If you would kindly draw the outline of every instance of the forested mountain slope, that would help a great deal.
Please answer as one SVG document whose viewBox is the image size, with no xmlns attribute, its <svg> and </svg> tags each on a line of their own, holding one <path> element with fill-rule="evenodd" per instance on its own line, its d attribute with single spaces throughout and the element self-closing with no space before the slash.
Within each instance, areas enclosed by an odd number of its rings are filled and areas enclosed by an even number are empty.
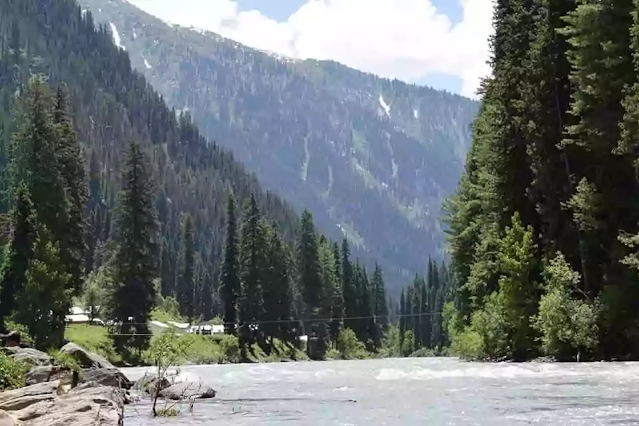
<svg viewBox="0 0 639 426">
<path fill-rule="evenodd" d="M 469 125 L 477 110 L 477 103 L 456 95 L 379 78 L 353 70 L 333 62 L 292 60 L 252 49 L 211 33 L 169 25 L 139 10 L 124 0 L 80 0 L 82 5 L 93 12 L 96 19 L 108 28 L 116 42 L 131 55 L 131 62 L 176 109 L 189 111 L 206 136 L 231 149 L 248 168 L 255 171 L 266 187 L 282 195 L 297 208 L 310 208 L 322 230 L 328 230 L 333 238 L 348 237 L 357 252 L 368 253 L 367 258 L 379 259 L 387 272 L 394 271 L 406 276 L 424 270 L 427 257 L 441 255 L 443 244 L 441 225 L 439 220 L 441 201 L 453 192 L 463 169 L 463 163 L 470 139 Z"/>
<path fill-rule="evenodd" d="M 177 115 L 147 83 L 144 77 L 132 70 L 128 55 L 114 45 L 111 34 L 104 28 L 96 28 L 91 14 L 84 14 L 74 0 L 2 0 L 0 4 L 0 167 L 3 196 L 0 202 L 0 213 L 6 212 L 8 205 L 5 192 L 9 182 L 6 176 L 10 135 L 14 128 L 11 116 L 14 106 L 24 97 L 30 75 L 43 74 L 52 85 L 67 82 L 74 123 L 88 159 L 89 187 L 86 272 L 97 269 L 103 262 L 111 228 L 116 194 L 120 187 L 122 157 L 128 141 L 136 140 L 151 157 L 154 179 L 158 185 L 157 205 L 161 229 L 162 264 L 161 279 L 165 294 L 176 292 L 178 270 L 180 266 L 183 214 L 188 212 L 194 221 L 197 258 L 198 307 L 196 312 L 210 317 L 213 291 L 218 277 L 224 237 L 225 199 L 230 188 L 240 202 L 254 192 L 260 208 L 267 218 L 276 222 L 289 242 L 299 226 L 298 216 L 280 198 L 261 189 L 256 178 L 242 167 L 227 150 L 207 141 L 191 123 L 188 116 Z"/>
<path fill-rule="evenodd" d="M 639 3 L 628 0 L 609 2 L 552 0 L 543 2 L 520 2 L 516 7 L 500 1 L 495 9 L 492 69 L 492 78 L 486 82 L 482 107 L 477 119 L 471 152 L 458 190 L 450 205 L 452 267 L 462 287 L 457 299 L 457 321 L 453 321 L 453 346 L 471 357 L 527 359 L 542 354 L 567 360 L 600 359 L 639 360 L 639 206 L 637 195 L 639 188 Z"/>
</svg>

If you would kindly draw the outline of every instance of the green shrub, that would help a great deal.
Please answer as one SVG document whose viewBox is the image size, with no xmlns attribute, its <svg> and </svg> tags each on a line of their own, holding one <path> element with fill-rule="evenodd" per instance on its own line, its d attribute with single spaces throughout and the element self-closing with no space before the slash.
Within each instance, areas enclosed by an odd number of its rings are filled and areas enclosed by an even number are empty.
<svg viewBox="0 0 639 426">
<path fill-rule="evenodd" d="M 386 358 L 393 357 L 401 357 L 401 337 L 399 327 L 395 325 L 390 325 L 386 334 L 381 350 L 379 351 L 379 355 Z"/>
<path fill-rule="evenodd" d="M 410 357 L 416 358 L 425 357 L 434 357 L 437 355 L 435 350 L 431 348 L 428 348 L 422 347 L 411 354 Z"/>
<path fill-rule="evenodd" d="M 34 340 L 30 334 L 26 326 L 22 324 L 11 321 L 8 321 L 6 324 L 7 329 L 10 331 L 16 331 L 20 333 L 21 342 L 28 345 L 34 345 Z"/>
<path fill-rule="evenodd" d="M 401 348 L 402 355 L 404 356 L 408 356 L 414 352 L 415 348 L 415 342 L 414 335 L 412 330 L 407 330 L 409 331 L 405 332 Z"/>
<path fill-rule="evenodd" d="M 341 354 L 334 346 L 330 346 L 325 355 L 325 359 L 330 361 L 331 360 L 339 360 L 343 359 Z"/>
<path fill-rule="evenodd" d="M 55 364 L 67 370 L 75 372 L 80 372 L 82 368 L 80 364 L 76 358 L 72 355 L 70 353 L 62 352 L 59 350 L 53 349 L 48 351 L 49 356 L 52 358 Z"/>
<path fill-rule="evenodd" d="M 216 316 L 208 322 L 209 324 L 214 325 L 223 325 L 223 318 L 219 316 Z"/>
<path fill-rule="evenodd" d="M 26 375 L 30 368 L 28 364 L 24 362 L 16 360 L 0 352 L 0 391 L 15 389 L 25 386 Z"/>
<path fill-rule="evenodd" d="M 197 364 L 214 364 L 221 363 L 223 359 L 223 354 L 218 344 L 209 336 L 193 334 L 179 336 L 181 341 L 189 348 L 187 361 Z"/>
<path fill-rule="evenodd" d="M 534 327 L 540 332 L 542 347 L 546 355 L 562 357 L 575 356 L 582 351 L 587 352 L 593 349 L 598 343 L 598 319 L 601 310 L 598 299 L 592 302 L 571 298 L 571 291 L 578 286 L 580 275 L 572 269 L 560 253 L 546 265 L 544 271 L 544 285 L 547 291 L 540 299 L 538 315 L 533 320 Z"/>
<path fill-rule="evenodd" d="M 161 408 L 157 408 L 156 411 L 156 416 L 159 417 L 177 417 L 180 413 L 180 412 L 177 408 L 171 407 L 165 407 Z"/>
<path fill-rule="evenodd" d="M 223 363 L 239 363 L 241 359 L 239 347 L 239 341 L 237 337 L 232 335 L 225 335 L 221 337 L 218 344 L 220 348 L 223 357 L 222 360 Z"/>
<path fill-rule="evenodd" d="M 336 347 L 340 354 L 342 359 L 348 360 L 357 359 L 365 359 L 370 357 L 370 355 L 366 349 L 365 344 L 358 340 L 354 331 L 346 327 L 338 336 Z"/>
<path fill-rule="evenodd" d="M 499 291 L 489 295 L 484 308 L 473 313 L 471 321 L 471 330 L 475 332 L 480 336 L 482 352 L 479 357 L 472 357 L 475 359 L 493 359 L 505 356 L 511 356 L 513 352 L 512 343 L 512 328 L 508 320 L 507 313 L 502 296 Z M 470 357 L 470 353 L 465 355 Z M 476 344 L 473 349 L 477 348 Z"/>
<path fill-rule="evenodd" d="M 475 360 L 482 358 L 484 353 L 482 337 L 476 332 L 469 329 L 458 334 L 453 337 L 450 352 L 462 358 Z"/>
</svg>

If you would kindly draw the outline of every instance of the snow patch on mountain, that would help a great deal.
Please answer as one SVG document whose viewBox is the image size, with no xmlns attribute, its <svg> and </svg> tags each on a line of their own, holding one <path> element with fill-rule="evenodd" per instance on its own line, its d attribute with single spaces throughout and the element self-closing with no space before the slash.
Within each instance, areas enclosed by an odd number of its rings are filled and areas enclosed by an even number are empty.
<svg viewBox="0 0 639 426">
<path fill-rule="evenodd" d="M 385 101 L 382 95 L 380 93 L 379 97 L 379 101 L 380 105 L 384 110 L 389 117 L 390 115 L 390 107 Z"/>
<path fill-rule="evenodd" d="M 116 46 L 121 49 L 126 50 L 126 48 L 122 45 L 121 40 L 121 38 L 117 29 L 115 25 L 111 22 L 110 25 L 112 32 L 113 39 Z"/>
</svg>

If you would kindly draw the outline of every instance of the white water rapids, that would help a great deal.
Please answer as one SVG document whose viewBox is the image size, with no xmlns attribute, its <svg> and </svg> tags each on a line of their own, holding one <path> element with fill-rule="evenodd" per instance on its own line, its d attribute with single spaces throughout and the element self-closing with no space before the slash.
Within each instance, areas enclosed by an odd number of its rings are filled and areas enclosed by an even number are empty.
<svg viewBox="0 0 639 426">
<path fill-rule="evenodd" d="M 182 373 L 191 379 L 202 380 L 219 391 L 215 400 L 197 402 L 192 414 L 184 413 L 180 417 L 157 420 L 150 419 L 148 402 L 126 407 L 125 426 L 206 425 L 364 425 L 491 425 L 624 425 L 639 424 L 639 363 L 523 364 L 467 363 L 448 358 L 431 359 L 388 359 L 361 361 L 284 363 L 272 364 L 196 366 L 181 368 Z M 123 370 L 132 380 L 141 377 L 146 369 L 137 368 Z"/>
</svg>

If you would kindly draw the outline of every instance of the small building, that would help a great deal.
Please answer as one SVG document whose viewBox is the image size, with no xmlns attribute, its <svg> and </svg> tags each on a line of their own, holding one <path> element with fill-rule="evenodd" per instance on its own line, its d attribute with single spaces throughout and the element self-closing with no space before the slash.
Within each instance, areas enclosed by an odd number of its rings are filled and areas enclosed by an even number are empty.
<svg viewBox="0 0 639 426">
<path fill-rule="evenodd" d="M 70 309 L 70 314 L 65 316 L 65 321 L 69 324 L 87 324 L 105 326 L 105 322 L 98 318 L 93 318 L 92 321 L 89 315 L 89 312 L 80 307 L 75 306 Z"/>
</svg>

